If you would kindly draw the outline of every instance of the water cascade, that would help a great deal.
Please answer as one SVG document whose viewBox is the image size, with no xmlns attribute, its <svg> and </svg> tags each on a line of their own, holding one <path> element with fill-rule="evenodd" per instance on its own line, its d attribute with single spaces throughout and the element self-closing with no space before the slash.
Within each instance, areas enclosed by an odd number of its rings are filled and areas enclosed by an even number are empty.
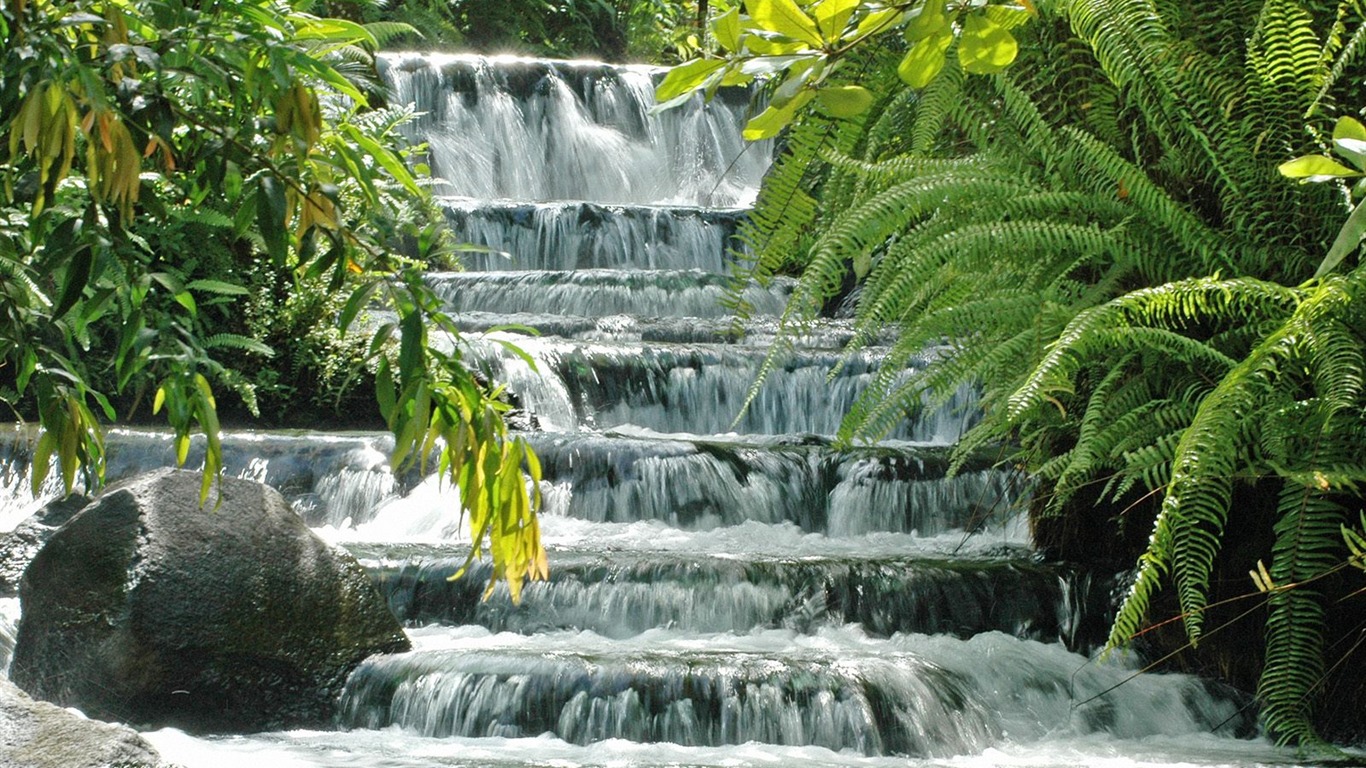
<svg viewBox="0 0 1366 768">
<path fill-rule="evenodd" d="M 1030 548 L 1021 513 L 1028 483 L 984 457 L 948 477 L 948 450 L 974 417 L 974 393 L 959 391 L 947 409 L 917 415 L 882 443 L 845 449 L 831 442 L 841 415 L 880 367 L 879 349 L 856 356 L 830 375 L 848 331 L 835 320 L 812 330 L 736 420 L 792 284 L 781 279 L 746 294 L 757 315 L 736 338 L 723 303 L 730 267 L 744 252 L 735 234 L 774 148 L 740 141 L 751 94 L 732 91 L 656 115 L 649 107 L 659 70 L 592 63 L 394 53 L 382 59 L 393 102 L 417 105 L 412 138 L 425 142 L 449 224 L 461 238 L 489 250 L 471 255 L 468 271 L 429 276 L 469 332 L 481 365 L 515 392 L 535 429 L 528 434 L 542 459 L 547 503 L 542 519 L 552 578 L 529 586 L 520 605 L 500 593 L 481 601 L 483 570 L 448 582 L 467 552 L 453 491 L 428 478 L 390 473 L 384 436 L 339 433 L 231 434 L 224 439 L 228 471 L 275 485 L 318 531 L 358 555 L 414 640 L 414 651 L 364 661 L 346 685 L 337 730 L 201 739 L 166 729 L 148 735 L 169 760 L 190 767 L 246 764 L 301 766 L 785 766 L 1290 764 L 1292 756 L 1254 738 L 1245 700 L 1188 675 L 1138 675 L 1123 658 L 1091 660 L 1115 586 L 1111 579 L 1041 560 Z M 160 432 L 119 431 L 110 437 L 110 479 L 171 463 L 170 437 Z M 22 502 L 26 434 L 0 442 L 6 503 L 0 513 L 12 527 L 32 505 Z M 542 336 L 508 335 L 536 361 L 536 370 L 477 335 L 509 321 L 537 327 Z M 0 619 L 0 660 L 9 625 Z"/>
</svg>

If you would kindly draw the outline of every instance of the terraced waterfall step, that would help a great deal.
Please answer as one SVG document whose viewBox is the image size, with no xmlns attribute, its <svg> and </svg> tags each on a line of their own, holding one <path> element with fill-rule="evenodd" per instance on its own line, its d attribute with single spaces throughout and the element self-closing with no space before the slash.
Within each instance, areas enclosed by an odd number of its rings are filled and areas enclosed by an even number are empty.
<svg viewBox="0 0 1366 768">
<path fill-rule="evenodd" d="M 452 582 L 471 546 L 456 490 L 424 471 L 392 472 L 388 436 L 365 433 L 225 433 L 226 471 L 276 486 L 320 536 L 358 556 L 415 643 L 412 652 L 370 657 L 347 681 L 336 730 L 275 732 L 206 739 L 167 729 L 147 734 L 168 760 L 192 768 L 252 765 L 298 768 L 455 767 L 953 768 L 1292 764 L 1294 755 L 1246 737 L 1255 729 L 1248 698 L 1190 676 L 1142 674 L 1124 654 L 1093 659 L 1112 609 L 1114 577 L 1047 560 L 1031 549 L 1026 515 L 1031 486 L 992 451 L 969 457 L 950 475 L 951 449 L 978 418 L 974 391 L 946 392 L 943 409 L 921 408 L 875 444 L 844 446 L 835 441 L 843 415 L 879 375 L 896 381 L 946 350 L 930 350 L 889 375 L 886 339 L 851 355 L 841 349 L 854 336 L 847 319 L 806 326 L 743 410 L 795 284 L 784 277 L 742 291 L 755 315 L 738 323 L 723 301 L 747 255 L 739 234 L 775 147 L 743 142 L 740 130 L 763 96 L 731 88 L 662 113 L 652 108 L 660 68 L 468 55 L 381 53 L 389 104 L 414 106 L 409 138 L 423 144 L 453 234 L 477 246 L 463 270 L 428 276 L 464 331 L 462 358 L 507 389 L 543 468 L 541 530 L 551 577 L 526 586 L 519 604 L 501 587 L 484 600 L 487 563 Z M 39 503 L 28 495 L 28 431 L 0 431 L 0 528 L 12 527 Z M 170 436 L 159 430 L 114 430 L 108 438 L 110 481 L 175 462 Z M 12 628 L 14 607 L 0 603 L 0 649 Z M 528 325 L 541 335 L 495 328 Z"/>
</svg>

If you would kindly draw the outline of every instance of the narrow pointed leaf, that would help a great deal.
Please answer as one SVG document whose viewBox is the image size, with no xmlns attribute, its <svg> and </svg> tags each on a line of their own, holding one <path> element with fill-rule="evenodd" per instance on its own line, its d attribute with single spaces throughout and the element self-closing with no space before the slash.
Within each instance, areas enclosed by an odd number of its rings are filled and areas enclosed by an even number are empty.
<svg viewBox="0 0 1366 768">
<path fill-rule="evenodd" d="M 1320 155 L 1306 155 L 1284 163 L 1278 167 L 1279 172 L 1286 177 L 1297 179 L 1306 179 L 1355 177 L 1363 175 L 1326 156 Z"/>
<path fill-rule="evenodd" d="M 1316 271 L 1315 276 L 1320 277 L 1332 271 L 1349 255 L 1357 249 L 1366 234 L 1366 200 L 1355 207 L 1333 242 L 1327 255 Z"/>
</svg>

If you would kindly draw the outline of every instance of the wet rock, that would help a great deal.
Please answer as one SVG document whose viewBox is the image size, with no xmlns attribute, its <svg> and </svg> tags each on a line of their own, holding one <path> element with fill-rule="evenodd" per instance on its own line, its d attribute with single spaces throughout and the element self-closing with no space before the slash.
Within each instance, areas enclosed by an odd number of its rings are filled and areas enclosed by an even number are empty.
<svg viewBox="0 0 1366 768">
<path fill-rule="evenodd" d="M 156 751 L 133 730 L 126 727 L 83 718 L 58 706 L 34 700 L 12 684 L 0 677 L 0 765 L 18 768 L 102 768 L 106 766 L 122 766 L 126 768 L 151 768 L 162 764 Z"/>
<path fill-rule="evenodd" d="M 11 672 L 12 680 L 35 697 L 78 708 L 93 717 L 203 732 L 236 732 L 323 724 L 330 720 L 335 697 L 350 670 L 369 654 L 405 650 L 409 642 L 356 561 L 318 539 L 275 490 L 251 481 L 224 478 L 206 506 L 199 506 L 200 473 L 165 470 L 138 477 L 101 495 L 56 532 L 26 570 L 19 589 L 23 615 Z"/>
<path fill-rule="evenodd" d="M 88 497 L 78 494 L 73 494 L 64 498 L 49 503 L 10 532 L 0 537 L 0 598 L 11 598 L 17 596 L 20 578 L 24 570 L 42 547 L 61 525 L 72 517 L 90 501 Z"/>
</svg>

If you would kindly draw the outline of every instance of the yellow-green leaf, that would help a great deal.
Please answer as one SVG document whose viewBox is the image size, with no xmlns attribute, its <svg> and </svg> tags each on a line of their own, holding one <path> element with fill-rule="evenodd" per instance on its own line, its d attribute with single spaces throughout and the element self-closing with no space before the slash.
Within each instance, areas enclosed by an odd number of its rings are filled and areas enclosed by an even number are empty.
<svg viewBox="0 0 1366 768">
<path fill-rule="evenodd" d="M 873 95 L 869 90 L 860 86 L 843 86 L 821 89 L 817 94 L 818 102 L 823 110 L 832 116 L 844 118 L 854 117 L 866 111 L 871 105 L 873 101 Z"/>
<path fill-rule="evenodd" d="M 768 32 L 760 32 L 751 30 L 744 38 L 744 47 L 747 52 L 762 57 L 790 57 L 794 54 L 802 54 L 811 52 L 811 47 L 808 43 Z M 756 61 L 751 59 L 744 64 Z"/>
<path fill-rule="evenodd" d="M 319 18 L 304 14 L 293 14 L 290 18 L 296 25 L 294 35 L 296 39 L 322 40 L 338 43 L 361 43 L 372 49 L 378 48 L 379 44 L 375 37 L 363 26 L 354 22 L 338 18 Z"/>
<path fill-rule="evenodd" d="M 747 6 L 750 12 L 750 17 L 760 28 L 802 41 L 818 47 L 824 43 L 814 20 L 809 16 L 792 0 L 749 0 Z"/>
<path fill-rule="evenodd" d="M 960 62 L 964 71 L 973 74 L 992 74 L 1002 71 L 1015 60 L 1018 53 L 1018 45 L 1012 34 L 1003 26 L 993 21 L 984 14 L 975 13 L 965 17 L 958 53 Z"/>
<path fill-rule="evenodd" d="M 872 260 L 872 256 L 860 250 L 854 256 L 852 264 L 856 279 L 861 280 L 867 275 L 871 268 Z"/>
<path fill-rule="evenodd" d="M 1355 207 L 1336 237 L 1323 261 L 1316 270 L 1315 277 L 1321 277 L 1334 269 L 1349 255 L 1357 250 L 1362 240 L 1366 238 L 1366 202 L 1362 202 Z"/>
<path fill-rule="evenodd" d="M 1345 116 L 1338 119 L 1335 125 L 1332 136 L 1333 140 L 1348 139 L 1352 139 L 1360 141 L 1366 141 L 1366 126 L 1352 117 Z"/>
<path fill-rule="evenodd" d="M 728 62 L 720 59 L 697 59 L 672 68 L 656 90 L 656 100 L 661 103 L 667 102 L 705 86 L 712 76 L 720 77 L 720 71 Z"/>
<path fill-rule="evenodd" d="M 895 8 L 887 8 L 871 12 L 864 16 L 855 29 L 854 38 L 860 38 L 867 35 L 880 33 L 892 27 L 896 19 L 902 12 Z"/>
<path fill-rule="evenodd" d="M 1021 6 L 989 5 L 982 11 L 990 20 L 1008 30 L 1021 26 L 1035 16 L 1036 12 L 1027 7 Z"/>
<path fill-rule="evenodd" d="M 739 16 L 739 10 L 736 6 L 715 19 L 712 23 L 712 32 L 717 41 L 724 49 L 734 52 L 739 51 L 742 32 Z"/>
<path fill-rule="evenodd" d="M 861 0 L 820 0 L 812 9 L 818 29 L 825 42 L 832 43 L 838 41 L 855 9 L 859 6 Z"/>
<path fill-rule="evenodd" d="M 942 34 L 946 31 L 950 31 L 944 0 L 926 0 L 919 12 L 910 21 L 903 32 L 908 42 L 915 43 Z"/>
<path fill-rule="evenodd" d="M 804 91 L 782 106 L 769 106 L 765 111 L 748 122 L 743 131 L 744 140 L 755 141 L 775 136 L 792 121 L 799 109 L 807 104 L 815 95 L 809 91 Z"/>
<path fill-rule="evenodd" d="M 1366 141 L 1349 137 L 1342 137 L 1333 139 L 1334 151 L 1343 158 L 1348 160 L 1358 168 L 1366 168 Z"/>
<path fill-rule="evenodd" d="M 35 497 L 39 496 L 44 482 L 49 474 L 51 458 L 55 450 L 55 437 L 51 431 L 44 430 L 39 439 L 35 448 L 30 469 L 30 479 L 32 492 Z"/>
<path fill-rule="evenodd" d="M 1286 177 L 1297 179 L 1318 179 L 1352 177 L 1362 176 L 1362 174 L 1326 156 L 1320 155 L 1306 155 L 1284 163 L 1278 167 L 1279 172 Z"/>
<path fill-rule="evenodd" d="M 898 66 L 898 74 L 902 81 L 913 88 L 922 88 L 929 84 L 945 65 L 946 52 L 953 39 L 952 32 L 946 29 L 939 34 L 914 44 Z"/>
</svg>

